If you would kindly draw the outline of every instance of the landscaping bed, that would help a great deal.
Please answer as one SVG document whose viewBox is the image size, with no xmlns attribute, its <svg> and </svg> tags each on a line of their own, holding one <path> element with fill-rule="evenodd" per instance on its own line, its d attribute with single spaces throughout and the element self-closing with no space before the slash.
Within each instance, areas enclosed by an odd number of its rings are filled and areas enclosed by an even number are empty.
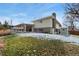
<svg viewBox="0 0 79 59">
<path fill-rule="evenodd" d="M 62 56 L 64 56 L 69 55 L 67 56 L 72 55 L 70 56 L 74 55 L 73 56 L 75 55 L 79 55 L 79 46 L 77 45 L 69 44 L 69 43 L 58 40 L 54 40 L 42 39 L 38 39 L 31 37 L 20 37 L 15 35 L 12 35 L 4 37 L 5 41 L 4 39 L 5 45 L 5 46 L 2 51 L 2 55 L 7 56 L 29 56 L 27 55 L 32 56 L 59 56 L 57 55 Z"/>
</svg>

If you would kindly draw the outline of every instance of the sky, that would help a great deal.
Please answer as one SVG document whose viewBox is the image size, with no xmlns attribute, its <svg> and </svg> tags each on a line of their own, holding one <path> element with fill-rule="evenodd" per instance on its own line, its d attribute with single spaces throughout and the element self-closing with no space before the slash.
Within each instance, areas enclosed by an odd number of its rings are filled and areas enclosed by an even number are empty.
<svg viewBox="0 0 79 59">
<path fill-rule="evenodd" d="M 64 8 L 64 4 L 52 3 L 12 3 L 14 4 L 10 3 L 0 3 L 0 21 L 3 23 L 6 19 L 9 23 L 10 24 L 11 24 L 11 20 L 12 20 L 12 24 L 15 25 L 22 23 L 32 23 L 33 20 L 39 19 L 39 18 L 48 16 L 52 15 L 53 12 L 55 12 L 57 17 L 57 19 L 62 25 L 63 23 L 63 21 L 64 11 L 65 13 Z"/>
</svg>

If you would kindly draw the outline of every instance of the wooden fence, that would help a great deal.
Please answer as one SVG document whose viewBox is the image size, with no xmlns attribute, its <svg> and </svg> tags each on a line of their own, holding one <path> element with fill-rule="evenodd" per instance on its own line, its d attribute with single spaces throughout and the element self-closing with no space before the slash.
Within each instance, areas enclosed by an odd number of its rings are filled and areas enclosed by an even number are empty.
<svg viewBox="0 0 79 59">
<path fill-rule="evenodd" d="M 79 31 L 69 31 L 69 33 L 75 35 L 79 35 Z"/>
</svg>

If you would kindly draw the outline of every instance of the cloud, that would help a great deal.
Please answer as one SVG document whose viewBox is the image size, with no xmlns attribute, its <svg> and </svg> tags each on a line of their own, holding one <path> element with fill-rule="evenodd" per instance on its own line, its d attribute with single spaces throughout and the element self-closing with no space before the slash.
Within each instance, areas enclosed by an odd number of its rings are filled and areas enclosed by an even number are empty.
<svg viewBox="0 0 79 59">
<path fill-rule="evenodd" d="M 7 21 L 10 25 L 11 23 L 11 19 L 13 24 L 14 25 L 19 24 L 18 20 L 13 19 L 10 17 L 4 16 L 0 16 L 0 21 L 3 25 L 4 21 Z"/>
<path fill-rule="evenodd" d="M 28 16 L 24 13 L 19 13 L 11 15 L 13 17 L 17 17 L 22 16 L 20 17 L 24 17 Z"/>
<path fill-rule="evenodd" d="M 15 20 L 16 20 L 21 23 L 24 22 L 28 22 L 33 19 L 32 18 L 30 15 L 23 13 L 15 13 L 17 14 L 12 14 L 10 17 Z"/>
<path fill-rule="evenodd" d="M 12 20 L 8 17 L 4 16 L 0 16 L 0 20 L 3 24 L 5 20 L 10 23 L 10 20 Z"/>
<path fill-rule="evenodd" d="M 54 12 L 58 13 L 57 14 L 58 21 L 59 19 L 61 23 L 61 15 L 62 13 L 60 11 L 64 12 L 62 11 L 62 7 L 60 7 L 60 4 L 44 4 L 38 3 L 40 4 L 36 4 L 32 3 L 34 4 L 15 4 L 3 5 L 2 8 L 0 6 L 0 13 L 1 17 L 0 15 L 0 21 L 3 22 L 6 20 L 7 20 L 10 24 L 12 19 L 13 23 L 13 24 L 26 23 L 28 23 L 34 20 L 39 18 L 48 16 L 52 14 Z M 8 9 L 8 7 L 9 7 L 9 8 Z M 5 10 L 6 9 L 8 10 Z"/>
<path fill-rule="evenodd" d="M 13 14 L 8 16 L 0 16 L 0 22 L 4 23 L 5 19 L 10 25 L 12 20 L 12 24 L 15 25 L 22 23 L 33 23 L 31 22 L 32 18 L 33 17 L 26 15 L 28 14 L 22 13 L 15 13 L 17 14 Z"/>
</svg>

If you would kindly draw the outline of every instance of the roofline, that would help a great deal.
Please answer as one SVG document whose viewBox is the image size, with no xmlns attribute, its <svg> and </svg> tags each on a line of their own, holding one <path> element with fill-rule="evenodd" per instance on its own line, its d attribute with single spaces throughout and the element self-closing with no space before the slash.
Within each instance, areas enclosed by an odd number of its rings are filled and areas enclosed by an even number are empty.
<svg viewBox="0 0 79 59">
<path fill-rule="evenodd" d="M 61 23 L 56 19 L 57 23 L 62 27 Z"/>
<path fill-rule="evenodd" d="M 15 25 L 15 26 L 22 25 L 35 25 L 33 24 L 22 23 L 20 24 Z"/>
<path fill-rule="evenodd" d="M 42 20 L 46 20 L 48 18 L 50 19 L 54 16 L 47 16 L 47 17 L 43 17 L 39 19 L 32 21 L 33 22 L 39 21 Z M 59 26 L 62 26 L 60 22 L 56 19 L 57 23 L 61 25 Z"/>
<path fill-rule="evenodd" d="M 52 18 L 52 16 L 48 16 L 44 17 L 37 19 L 31 22 L 34 22 L 42 20 L 46 20 L 48 18 Z"/>
</svg>

